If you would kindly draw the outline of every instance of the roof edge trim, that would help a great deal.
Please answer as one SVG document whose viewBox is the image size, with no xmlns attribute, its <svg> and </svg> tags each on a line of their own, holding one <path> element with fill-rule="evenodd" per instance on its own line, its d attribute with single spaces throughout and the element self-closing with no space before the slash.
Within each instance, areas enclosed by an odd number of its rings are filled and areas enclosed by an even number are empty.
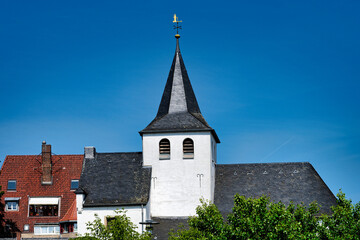
<svg viewBox="0 0 360 240">
<path fill-rule="evenodd" d="M 139 131 L 140 136 L 143 136 L 143 134 L 160 133 L 173 133 L 190 132 L 211 132 L 217 143 L 221 143 L 221 142 L 216 133 L 214 129 L 210 128 L 208 129 L 190 129 L 174 130 L 168 129 L 170 130 L 143 130 Z"/>
<path fill-rule="evenodd" d="M 145 202 L 143 203 L 122 203 L 124 204 L 114 203 L 115 204 L 110 203 L 106 204 L 106 203 L 101 204 L 99 203 L 84 203 L 84 207 L 102 207 L 117 206 L 121 207 L 122 206 L 138 206 L 145 205 L 149 202 Z"/>
</svg>

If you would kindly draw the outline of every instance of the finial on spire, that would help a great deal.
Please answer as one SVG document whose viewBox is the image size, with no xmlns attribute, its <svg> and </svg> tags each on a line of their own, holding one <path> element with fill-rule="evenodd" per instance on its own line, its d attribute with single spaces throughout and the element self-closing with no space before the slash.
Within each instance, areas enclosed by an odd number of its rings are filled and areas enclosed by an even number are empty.
<svg viewBox="0 0 360 240">
<path fill-rule="evenodd" d="M 179 21 L 177 16 L 175 15 L 177 14 L 174 14 L 174 18 L 173 23 L 176 23 L 176 25 L 174 25 L 174 29 L 176 29 L 176 34 L 175 36 L 177 39 L 181 37 L 180 36 L 178 32 L 179 29 L 182 29 L 181 25 L 180 27 L 179 24 L 180 23 L 183 21 Z"/>
</svg>

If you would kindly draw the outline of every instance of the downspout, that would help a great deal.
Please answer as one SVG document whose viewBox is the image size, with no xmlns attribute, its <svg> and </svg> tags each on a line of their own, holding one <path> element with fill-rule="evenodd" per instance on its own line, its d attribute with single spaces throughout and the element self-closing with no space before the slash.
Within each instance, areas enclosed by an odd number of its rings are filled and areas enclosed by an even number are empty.
<svg viewBox="0 0 360 240">
<path fill-rule="evenodd" d="M 143 204 L 141 204 L 141 208 L 142 222 L 144 222 L 144 209 Z M 144 232 L 144 228 L 143 230 L 144 226 L 145 225 L 141 224 L 142 228 L 142 233 Z"/>
</svg>

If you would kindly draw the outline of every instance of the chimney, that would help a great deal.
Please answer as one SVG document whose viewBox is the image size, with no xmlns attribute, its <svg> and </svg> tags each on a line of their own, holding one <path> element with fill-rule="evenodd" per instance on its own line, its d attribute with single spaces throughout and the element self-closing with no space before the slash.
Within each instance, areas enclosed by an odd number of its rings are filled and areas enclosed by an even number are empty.
<svg viewBox="0 0 360 240">
<path fill-rule="evenodd" d="M 87 146 L 89 147 L 85 147 L 84 150 L 84 154 L 85 158 L 90 159 L 94 159 L 95 157 L 96 151 L 95 147 L 91 146 Z"/>
<path fill-rule="evenodd" d="M 42 143 L 42 173 L 41 182 L 42 184 L 51 185 L 52 183 L 52 171 L 51 152 L 51 145 L 46 143 L 44 140 Z"/>
</svg>

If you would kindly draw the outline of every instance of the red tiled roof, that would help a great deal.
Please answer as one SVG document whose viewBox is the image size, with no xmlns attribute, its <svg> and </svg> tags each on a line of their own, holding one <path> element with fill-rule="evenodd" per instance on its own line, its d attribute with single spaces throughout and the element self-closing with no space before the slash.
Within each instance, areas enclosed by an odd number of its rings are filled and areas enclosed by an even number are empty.
<svg viewBox="0 0 360 240">
<path fill-rule="evenodd" d="M 5 211 L 5 218 L 11 219 L 16 223 L 18 228 L 22 231 L 25 224 L 30 224 L 30 232 L 33 232 L 33 227 L 35 223 L 51 223 L 58 222 L 68 213 L 74 202 L 76 197 L 73 190 L 70 189 L 72 179 L 80 179 L 83 159 L 83 155 L 52 155 L 52 185 L 42 185 L 41 182 L 42 169 L 41 160 L 41 154 L 39 155 L 10 155 L 6 157 L 0 173 L 0 185 L 5 193 L 2 197 L 2 203 L 6 197 L 15 197 L 20 198 L 19 203 L 19 211 Z M 59 210 L 59 216 L 35 217 L 28 217 L 28 202 L 31 197 L 60 197 Z M 7 191 L 7 184 L 8 180 L 16 180 L 17 182 L 16 191 Z"/>
<path fill-rule="evenodd" d="M 76 221 L 77 219 L 76 204 L 76 200 L 74 200 L 70 207 L 64 216 L 60 221 L 61 222 L 65 222 Z"/>
</svg>

